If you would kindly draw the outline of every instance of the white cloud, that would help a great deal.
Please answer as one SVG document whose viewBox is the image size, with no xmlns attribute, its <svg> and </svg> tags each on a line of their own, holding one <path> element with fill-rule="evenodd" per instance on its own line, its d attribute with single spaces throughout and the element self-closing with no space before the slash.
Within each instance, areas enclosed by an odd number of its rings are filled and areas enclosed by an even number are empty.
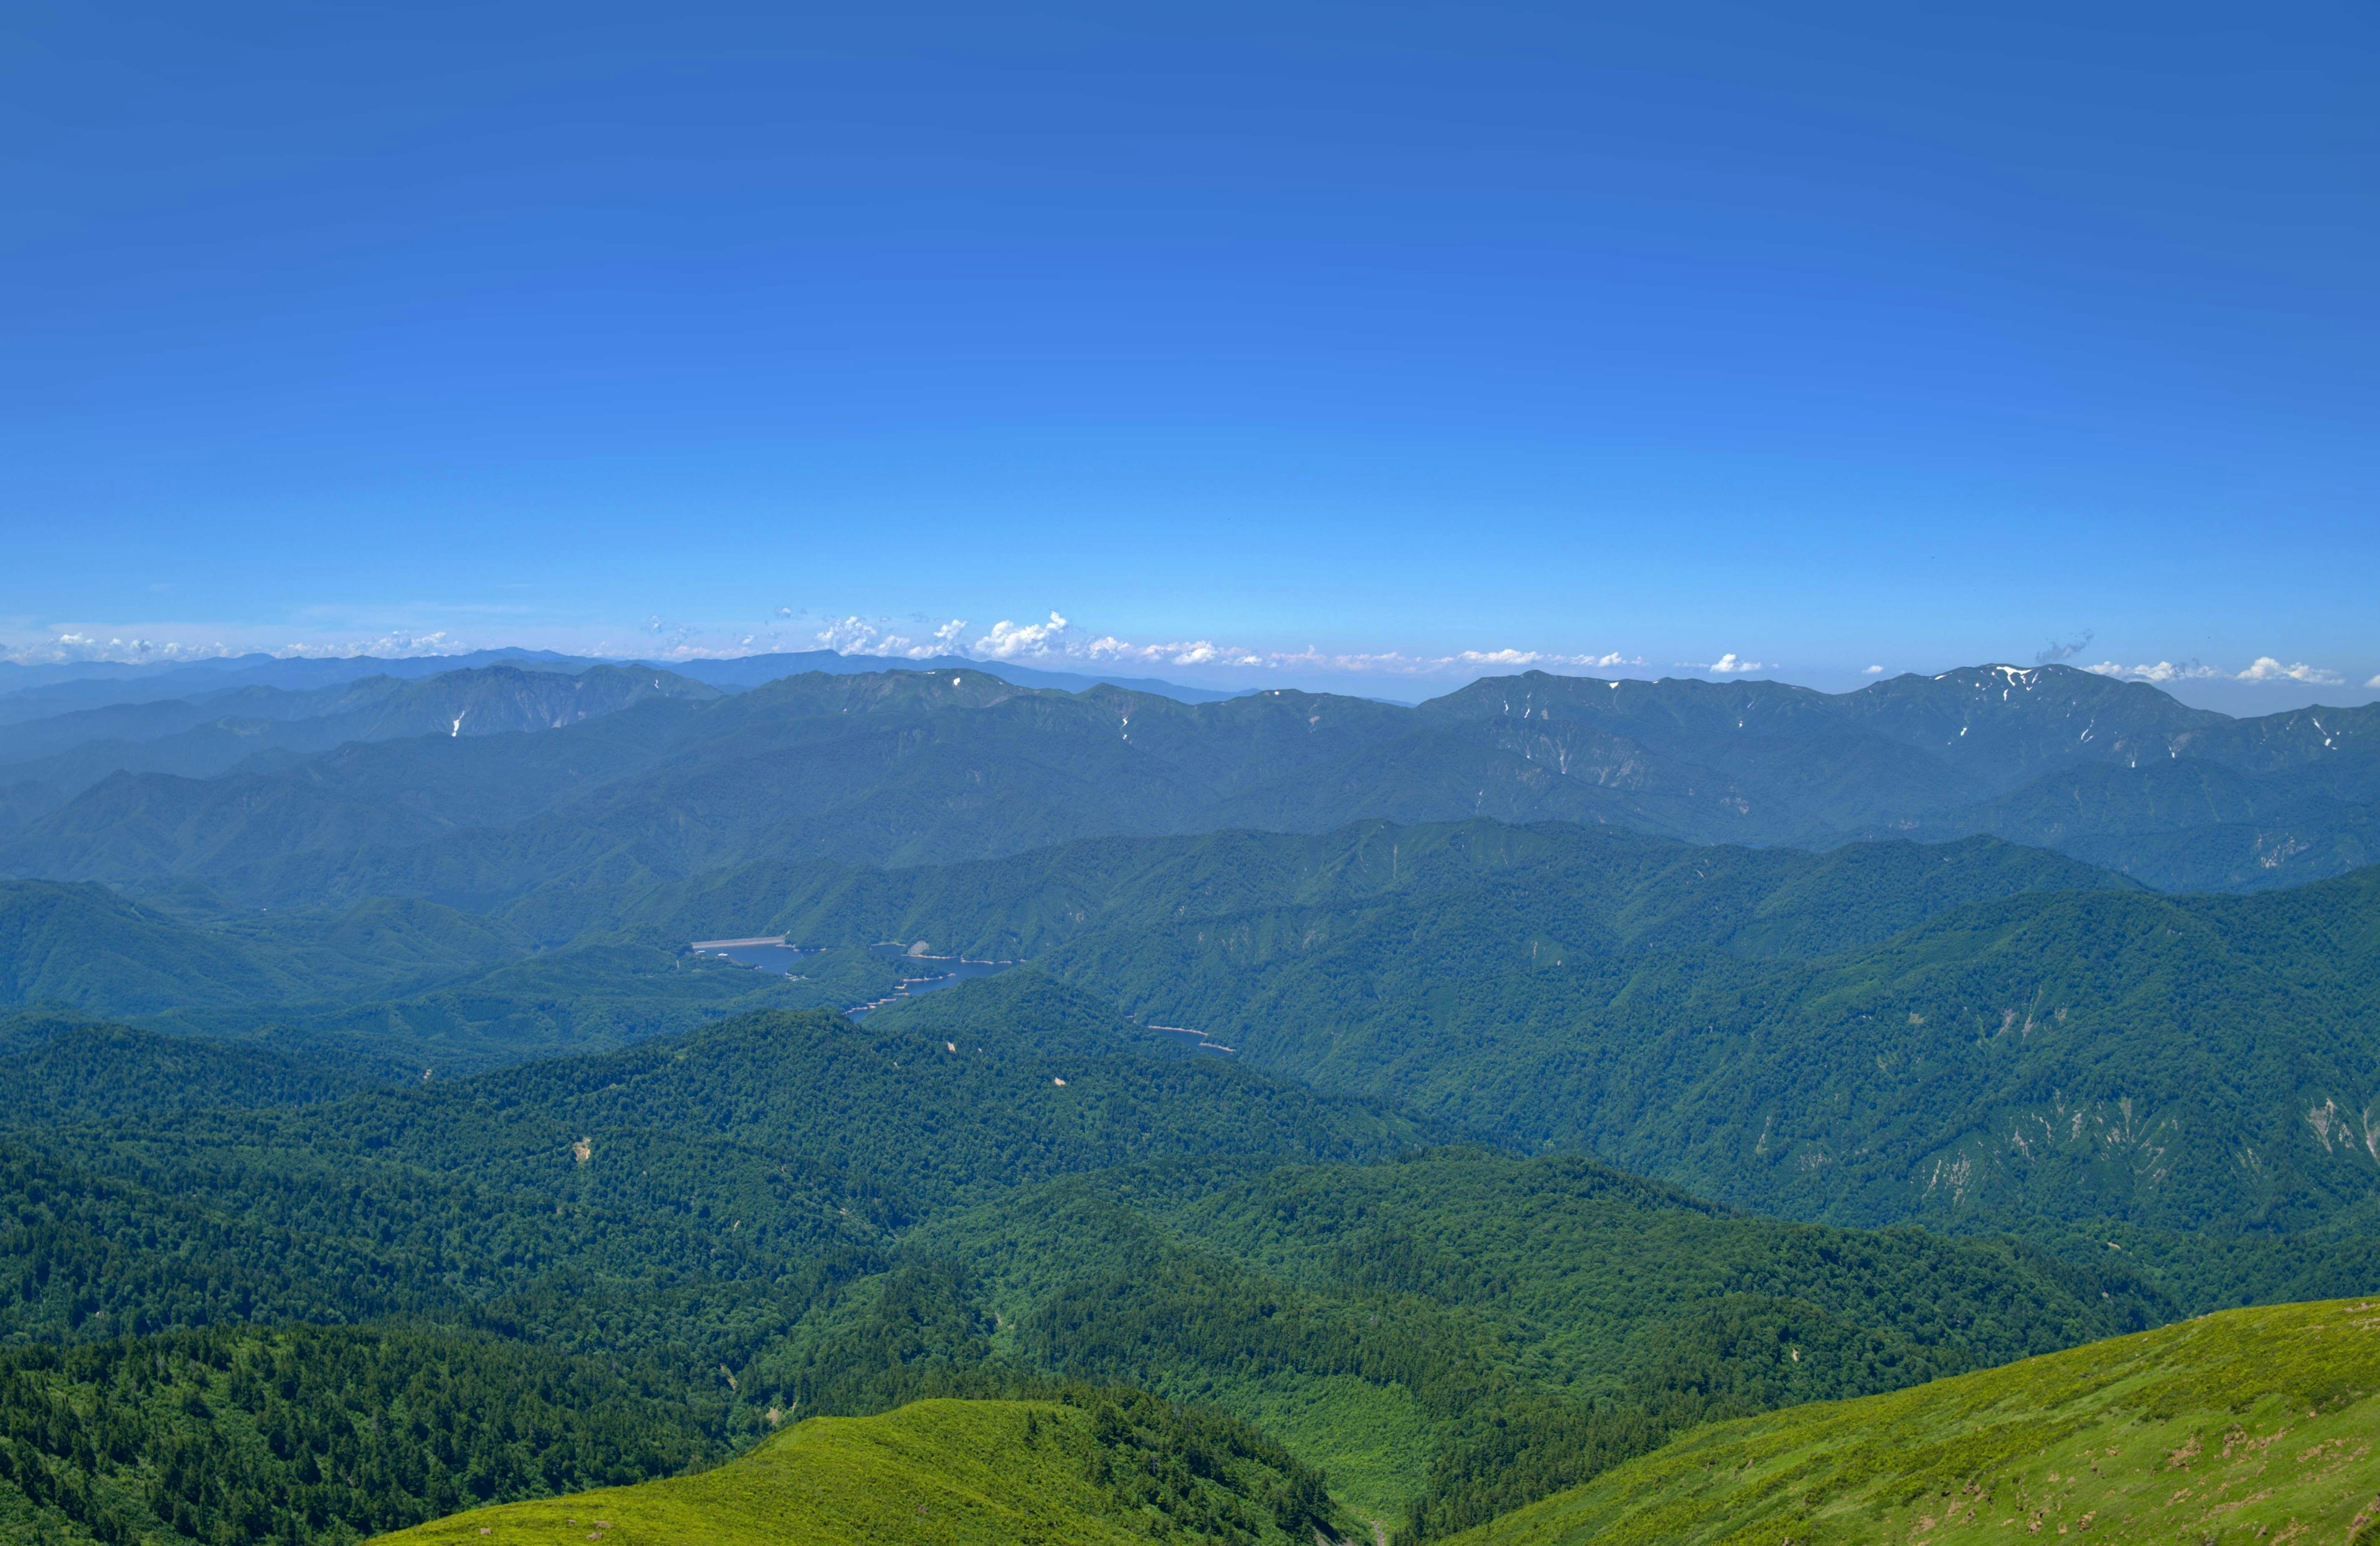
<svg viewBox="0 0 2380 1546">
<path fill-rule="evenodd" d="M 57 627 L 19 644 L 0 634 L 0 658 L 30 664 L 105 659 L 128 662 L 204 658 L 256 651 L 286 657 L 443 656 L 525 642 L 560 650 L 674 661 L 820 647 L 894 663 L 954 655 L 1077 670 L 1134 669 L 1150 674 L 1189 669 L 1263 675 L 1287 672 L 1424 680 L 1511 673 L 1534 669 L 1576 673 L 1645 668 L 1645 657 L 1617 650 L 1566 652 L 1505 646 L 1425 653 L 1261 648 L 1199 636 L 1140 643 L 1111 634 L 1087 635 L 1059 611 L 1036 623 L 1002 620 L 985 631 L 973 631 L 965 621 L 845 615 L 819 619 L 801 607 L 772 607 L 769 625 L 705 627 L 650 613 L 607 635 L 456 637 L 443 630 L 331 631 L 303 641 L 249 636 L 228 641 L 198 633 L 198 626 Z M 1772 669 L 1731 655 L 1701 670 L 1738 672 Z"/>
<path fill-rule="evenodd" d="M 847 655 L 889 658 L 922 659 L 943 654 L 961 653 L 956 641 L 966 625 L 964 620 L 953 620 L 939 626 L 923 640 L 890 631 L 883 625 L 887 620 L 868 620 L 855 615 L 834 620 L 815 634 L 815 646 Z"/>
<path fill-rule="evenodd" d="M 1885 669 L 1882 665 L 1871 665 L 1864 670 L 1862 674 L 1872 675 L 1884 674 Z"/>
<path fill-rule="evenodd" d="M 1304 670 L 1374 675 L 1430 676 L 1474 670 L 1517 670 L 1536 668 L 1594 669 L 1645 664 L 1644 658 L 1618 652 L 1571 654 L 1519 649 L 1465 650 L 1445 655 L 1408 655 L 1402 652 L 1328 653 L 1312 646 L 1300 650 L 1268 650 L 1232 646 L 1203 637 L 1141 644 L 1108 634 L 1084 638 L 1062 614 L 1052 611 L 1045 623 L 1021 624 L 1003 619 L 965 651 L 979 658 L 1069 666 L 1134 666 L 1145 669 L 1206 667 L 1264 670 Z"/>
<path fill-rule="evenodd" d="M 2380 673 L 2374 675 L 2363 684 L 2368 689 L 2380 689 Z"/>
<path fill-rule="evenodd" d="M 2083 668 L 2090 672 L 2116 678 L 2157 683 L 2214 678 L 2223 674 L 2216 669 L 2193 660 L 2182 663 L 2165 661 L 2127 667 L 2110 659 Z"/>
<path fill-rule="evenodd" d="M 1741 658 L 1732 652 L 1728 652 L 1713 662 L 1677 662 L 1681 669 L 1720 674 L 1742 674 L 1778 669 L 1776 664 Z"/>
<path fill-rule="evenodd" d="M 1039 658 L 1064 654 L 1065 636 L 1071 625 L 1061 614 L 1052 610 L 1047 622 L 1020 625 L 1004 619 L 993 625 L 990 632 L 978 638 L 969 651 L 978 658 L 1003 660 Z"/>
<path fill-rule="evenodd" d="M 2260 657 L 2247 669 L 2238 673 L 2236 680 L 2257 682 L 2286 682 L 2323 685 L 2344 685 L 2344 679 L 2334 671 L 2300 663 L 2285 665 L 2273 657 Z"/>
<path fill-rule="evenodd" d="M 2195 660 L 2178 663 L 2162 660 L 2154 663 L 2128 666 L 2110 660 L 2083 668 L 2095 673 L 2121 679 L 2157 683 L 2220 679 L 2256 683 L 2285 682 L 2316 685 L 2345 685 L 2345 679 L 2336 671 L 2301 663 L 2284 664 L 2275 657 L 2259 657 L 2246 669 L 2233 673 Z"/>
<path fill-rule="evenodd" d="M 0 644 L 0 659 L 18 664 L 63 664 L 103 661 L 135 665 L 201 660 L 250 653 L 264 653 L 285 658 L 433 657 L 465 652 L 476 646 L 452 639 L 443 630 L 423 634 L 407 630 L 270 645 L 250 640 L 198 639 L 152 636 L 148 633 L 67 626 L 39 642 L 13 646 Z"/>
</svg>

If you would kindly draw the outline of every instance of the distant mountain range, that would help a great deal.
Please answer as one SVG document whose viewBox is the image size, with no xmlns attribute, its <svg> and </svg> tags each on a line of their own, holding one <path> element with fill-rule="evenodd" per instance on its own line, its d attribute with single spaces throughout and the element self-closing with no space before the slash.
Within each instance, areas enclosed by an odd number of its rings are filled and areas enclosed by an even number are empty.
<svg viewBox="0 0 2380 1546">
<path fill-rule="evenodd" d="M 249 686 L 303 693 L 382 676 L 405 681 L 500 665 L 569 675 L 605 665 L 660 669 L 731 692 L 803 672 L 856 674 L 893 668 L 935 670 L 961 668 L 981 670 L 1022 685 L 1077 691 L 1103 682 L 1193 702 L 1215 701 L 1244 694 L 1188 687 L 1154 678 L 1054 671 L 953 656 L 896 660 L 820 650 L 662 662 L 629 658 L 577 657 L 545 650 L 504 648 L 448 655 L 401 657 L 287 658 L 261 653 L 140 665 L 108 662 L 68 662 L 31 665 L 0 661 L 0 726 L 106 705 L 202 697 Z"/>
<path fill-rule="evenodd" d="M 519 658 L 273 681 L 164 674 L 30 684 L 0 739 L 0 1540 L 351 1540 L 493 1502 L 420 1538 L 743 1529 L 745 1490 L 797 1481 L 772 1460 L 920 1397 L 952 1396 L 960 1442 L 848 1475 L 901 1492 L 846 1533 L 942 1539 L 953 1466 L 1026 1504 L 1087 1478 L 1053 1540 L 1134 1519 L 1168 1541 L 1396 1538 L 1407 1546 L 1512 1522 L 1535 1540 L 1730 1538 L 1744 1518 L 1800 1540 L 1920 1534 L 1988 1491 L 1998 1523 L 2139 1524 L 2142 1480 L 2218 1443 L 2141 1421 L 2314 1425 L 2348 1399 L 2310 1320 L 2214 1347 L 2196 1330 L 1959 1384 L 1944 1377 L 2221 1307 L 2380 1284 L 2380 707 L 2235 719 L 2078 670 L 1985 666 L 1833 695 L 1770 683 L 1511 676 L 1412 707 L 1282 690 L 1201 703 L 1106 682 L 1062 690 L 960 664 L 889 671 L 781 657 L 698 669 Z M 2351 1504 L 2312 1450 L 2262 1521 Z M 1910 1460 L 1937 1491 L 1875 1489 L 1893 1453 L 1865 1425 L 1967 1458 Z M 781 938 L 760 971 L 689 940 Z M 582 1488 L 664 1478 L 746 1451 L 689 1482 L 589 1496 Z M 2043 1422 L 2105 1439 L 2047 1464 Z M 1807 1404 L 1921 1387 L 1844 1419 Z"/>
<path fill-rule="evenodd" d="M 1104 683 L 1077 693 L 1023 686 L 981 670 L 803 672 L 737 691 L 647 667 L 594 667 L 572 674 L 498 664 L 406 682 L 382 678 L 308 690 L 239 688 L 232 698 L 87 708 L 9 726 L 6 739 L 34 755 L 0 769 L 0 873 L 149 888 L 197 879 L 240 904 L 282 905 L 391 894 L 486 909 L 542 888 L 674 880 L 758 860 L 910 864 L 995 855 L 1090 836 L 1252 828 L 1316 832 L 1358 819 L 1567 821 L 1612 826 L 1694 841 L 1818 848 L 1880 836 L 1942 840 L 1981 832 L 2056 850 L 2167 889 L 2253 889 L 2319 878 L 2380 859 L 2380 705 L 2240 719 L 2185 707 L 2154 688 L 2060 667 L 1984 666 L 1831 694 L 1769 682 L 1617 682 L 1534 674 L 1485 681 L 1415 707 L 1282 690 L 1199 705 Z"/>
</svg>

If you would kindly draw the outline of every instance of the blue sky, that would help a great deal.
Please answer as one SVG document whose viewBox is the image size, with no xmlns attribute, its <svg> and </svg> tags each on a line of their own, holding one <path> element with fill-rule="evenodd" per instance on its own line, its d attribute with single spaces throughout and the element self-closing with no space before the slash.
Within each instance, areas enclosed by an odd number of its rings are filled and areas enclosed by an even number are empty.
<svg viewBox="0 0 2380 1546">
<path fill-rule="evenodd" d="M 516 643 L 648 654 L 934 640 L 1055 663 L 1099 657 L 1187 680 L 1369 681 L 1396 696 L 1521 658 L 1612 675 L 1729 666 L 1821 685 L 1985 658 L 2163 669 L 2179 692 L 2236 710 L 2380 696 L 2380 24 L 2356 6 L 112 6 L 29 4 L 0 23 L 0 651 L 459 646 Z"/>
</svg>

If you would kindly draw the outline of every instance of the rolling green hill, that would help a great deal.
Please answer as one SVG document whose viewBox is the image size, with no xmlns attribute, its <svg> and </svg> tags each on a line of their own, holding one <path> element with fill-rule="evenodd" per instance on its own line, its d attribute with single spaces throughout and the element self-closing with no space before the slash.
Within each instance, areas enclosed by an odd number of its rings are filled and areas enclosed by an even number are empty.
<svg viewBox="0 0 2380 1546">
<path fill-rule="evenodd" d="M 0 1053 L 0 1086 L 9 1097 L 0 1111 L 0 1127 L 23 1129 L 102 1122 L 219 1107 L 298 1104 L 350 1094 L 379 1082 L 353 1065 L 343 1066 L 257 1044 L 165 1036 L 120 1025 L 69 1021 L 48 1027 L 21 1050 Z"/>
<path fill-rule="evenodd" d="M 287 980 L 233 941 L 185 926 L 130 903 L 102 886 L 0 880 L 0 1005 L 51 1004 L 104 1013 L 139 1014 L 165 1010 L 188 1002 L 270 1001 L 285 991 Z"/>
<path fill-rule="evenodd" d="M 1320 1096 L 1220 1062 L 1188 1059 L 1052 984 L 1024 984 L 1043 1010 L 969 1025 L 956 1052 L 963 1017 L 917 1020 L 935 1000 L 856 1022 L 835 1013 L 760 1013 L 636 1047 L 308 1105 L 163 1114 L 84 1126 L 20 1129 L 0 1145 L 1 1341 L 126 1335 L 237 1319 L 352 1322 L 399 1313 L 462 1319 L 668 1356 L 681 1371 L 741 1366 L 780 1317 L 799 1314 L 813 1277 L 864 1270 L 905 1223 L 1021 1183 L 1135 1160 L 1229 1155 L 1261 1163 L 1391 1153 L 1431 1130 L 1356 1101 Z"/>
<path fill-rule="evenodd" d="M 468 1513 L 386 1538 L 406 1546 L 482 1540 L 531 1545 L 597 1539 L 625 1546 L 767 1546 L 795 1539 L 808 1546 L 979 1543 L 983 1546 L 1115 1546 L 1150 1540 L 1239 1546 L 1302 1546 L 1337 1535 L 1343 1521 L 1313 1476 L 1277 1447 L 1224 1419 L 1171 1409 L 1150 1400 L 1083 1394 L 1069 1401 L 922 1401 L 875 1418 L 812 1418 L 734 1462 L 695 1477 Z"/>
<path fill-rule="evenodd" d="M 1913 1231 L 1847 1232 L 1744 1216 L 1574 1157 L 1531 1160 L 1455 1149 L 1376 1165 L 1280 1167 L 1153 1166 L 1082 1176 L 1027 1189 L 917 1230 L 901 1244 L 905 1258 L 957 1262 L 976 1275 L 1002 1354 L 1052 1373 L 1137 1383 L 1176 1398 L 1213 1402 L 1260 1424 L 1329 1473 L 1339 1494 L 1366 1516 L 1394 1524 L 1410 1509 L 1439 1532 L 1547 1490 L 1595 1454 L 1633 1453 L 1703 1416 L 1885 1389 L 2153 1323 L 2171 1312 L 2163 1298 L 2120 1268 L 2082 1273 L 2002 1240 L 1955 1241 Z M 744 1375 L 755 1400 L 804 1395 L 766 1358 Z"/>
<path fill-rule="evenodd" d="M 137 904 L 98 885 L 0 881 L 0 1004 L 130 1021 L 173 1034 L 249 1038 L 261 1032 L 298 1055 L 348 1057 L 378 1075 L 433 1069 L 450 1075 L 538 1056 L 612 1047 L 757 1009 L 844 1008 L 894 992 L 901 969 L 862 951 L 840 951 L 812 965 L 802 982 L 651 946 L 598 936 L 570 948 L 535 952 L 517 930 L 421 900 L 372 899 L 344 909 L 233 913 L 210 896 L 173 893 Z"/>
<path fill-rule="evenodd" d="M 1909 1540 L 2007 1540 L 2071 1537 L 2117 1541 L 2364 1540 L 2380 1507 L 2380 1304 L 2335 1301 L 2238 1310 L 1863 1400 L 1803 1407 L 1699 1430 L 1656 1452 L 1455 1539 L 1466 1546 L 1694 1546 L 1790 1540 L 1813 1546 Z"/>
<path fill-rule="evenodd" d="M 869 1412 L 917 1394 L 1005 1395 L 1055 1378 L 1140 1383 L 1256 1419 L 1342 1478 L 1342 1496 L 1390 1521 L 1417 1499 L 1440 1528 L 1547 1490 L 1706 1416 L 1896 1385 L 2157 1319 L 2165 1301 L 2119 1269 L 2083 1274 L 2004 1243 L 1850 1232 L 1750 1219 L 1573 1158 L 1523 1161 L 1469 1150 L 1383 1165 L 1431 1129 L 1368 1105 L 1279 1084 L 1227 1058 L 1194 1055 L 1035 972 L 1015 972 L 868 1015 L 763 1013 L 613 1052 L 307 1104 L 141 1113 L 133 1076 L 102 1124 L 20 1128 L 0 1151 L 0 1342 L 94 1342 L 239 1323 L 407 1323 L 503 1335 L 566 1355 L 620 1359 L 682 1395 L 703 1433 L 749 1439 L 783 1413 Z M 135 1037 L 118 1053 L 182 1056 Z"/>
<path fill-rule="evenodd" d="M 166 896 L 138 904 L 99 885 L 0 880 L 0 1005 L 46 1005 L 123 1018 L 232 1008 L 249 1011 L 298 999 L 366 994 L 483 972 L 526 954 L 527 942 L 503 924 L 416 900 L 371 900 L 348 908 L 287 913 L 233 913 L 205 900 Z"/>
</svg>

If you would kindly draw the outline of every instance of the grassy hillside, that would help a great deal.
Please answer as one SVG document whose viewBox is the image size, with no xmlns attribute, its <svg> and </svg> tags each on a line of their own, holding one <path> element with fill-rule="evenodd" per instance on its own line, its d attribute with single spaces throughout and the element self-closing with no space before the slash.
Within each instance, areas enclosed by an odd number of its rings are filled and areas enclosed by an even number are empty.
<svg viewBox="0 0 2380 1546">
<path fill-rule="evenodd" d="M 1469 1520 L 1554 1486 L 1585 1452 L 1633 1452 L 1704 1416 L 1895 1387 L 2155 1323 L 2168 1311 L 2160 1298 L 2125 1272 L 2080 1273 L 2002 1241 L 1952 1241 L 1913 1231 L 1847 1232 L 1744 1216 L 1574 1157 L 1533 1160 L 1454 1149 L 1368 1166 L 1288 1166 L 1251 1177 L 1223 1167 L 1157 1166 L 1086 1176 L 1026 1190 L 917 1231 L 904 1254 L 958 1262 L 979 1275 L 998 1348 L 1038 1368 L 1216 1403 L 1260 1423 L 1330 1473 L 1342 1496 L 1370 1517 Z M 765 1359 L 746 1376 L 758 1388 L 794 1387 Z"/>
<path fill-rule="evenodd" d="M 1456 1539 L 1468 1546 L 1694 1546 L 1791 1540 L 1811 1546 L 1908 1540 L 2018 1540 L 2086 1534 L 2094 1541 L 2368 1541 L 2380 1503 L 2380 1303 L 2335 1301 L 2238 1310 L 1864 1400 L 1803 1407 L 1700 1430 L 1650 1455 Z"/>
<path fill-rule="evenodd" d="M 1310 1474 L 1276 1447 L 1228 1420 L 1175 1411 L 1146 1399 L 1080 1396 L 1074 1402 L 928 1400 L 872 1418 L 819 1418 L 801 1422 L 740 1459 L 694 1477 L 471 1512 L 386 1537 L 391 1546 L 491 1540 L 526 1546 L 599 1539 L 622 1546 L 882 1546 L 909 1541 L 920 1546 L 1114 1546 L 1153 1540 L 1238 1546 L 1307 1546 L 1346 1524 Z"/>
</svg>

